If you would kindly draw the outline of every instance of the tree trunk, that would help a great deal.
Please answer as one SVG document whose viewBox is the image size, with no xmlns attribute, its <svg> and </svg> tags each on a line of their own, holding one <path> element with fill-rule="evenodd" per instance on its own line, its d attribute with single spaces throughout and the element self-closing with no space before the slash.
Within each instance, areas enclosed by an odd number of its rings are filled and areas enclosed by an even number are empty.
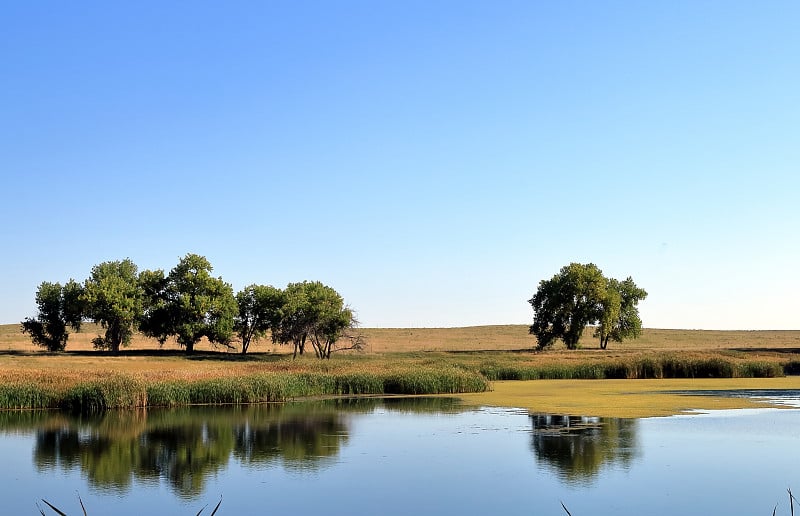
<svg viewBox="0 0 800 516">
<path fill-rule="evenodd" d="M 185 346 L 186 348 L 186 352 L 188 355 L 192 355 L 194 352 L 194 342 L 187 342 Z"/>
</svg>

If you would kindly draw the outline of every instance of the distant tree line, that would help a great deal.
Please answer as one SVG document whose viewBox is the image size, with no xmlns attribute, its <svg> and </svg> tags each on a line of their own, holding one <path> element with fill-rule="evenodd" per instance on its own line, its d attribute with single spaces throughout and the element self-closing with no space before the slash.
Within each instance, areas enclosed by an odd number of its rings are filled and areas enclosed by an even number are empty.
<svg viewBox="0 0 800 516">
<path fill-rule="evenodd" d="M 83 321 L 90 320 L 100 325 L 105 331 L 92 340 L 95 348 L 118 353 L 121 347 L 128 346 L 136 330 L 162 343 L 172 337 L 190 354 L 203 337 L 213 344 L 231 346 L 235 335 L 240 340 L 242 354 L 247 353 L 250 345 L 269 334 L 274 343 L 293 345 L 295 355 L 304 353 L 309 342 L 318 358 L 329 358 L 336 349 L 359 349 L 362 345 L 361 339 L 349 332 L 357 324 L 353 313 L 334 289 L 319 282 L 304 281 L 290 284 L 283 290 L 269 285 L 249 285 L 235 295 L 231 285 L 212 275 L 212 267 L 205 257 L 188 253 L 169 273 L 159 270 L 139 270 L 130 259 L 104 262 L 94 266 L 88 278 L 82 283 L 71 280 L 65 284 L 46 282 L 40 284 L 36 293 L 38 316 L 22 320 L 22 332 L 29 335 L 33 343 L 52 351 L 65 350 L 70 328 L 78 332 Z M 341 339 L 347 339 L 347 345 L 336 346 Z"/>
<path fill-rule="evenodd" d="M 572 263 L 564 267 L 550 279 L 541 281 L 537 291 L 529 301 L 534 311 L 534 321 L 529 333 L 535 335 L 540 349 L 550 347 L 558 338 L 570 349 L 575 349 L 587 325 L 595 325 L 594 336 L 599 339 L 601 349 L 606 349 L 609 341 L 621 342 L 641 336 L 642 324 L 638 310 L 638 302 L 647 298 L 647 292 L 636 285 L 630 276 L 622 281 L 605 277 L 600 269 L 594 264 Z"/>
</svg>

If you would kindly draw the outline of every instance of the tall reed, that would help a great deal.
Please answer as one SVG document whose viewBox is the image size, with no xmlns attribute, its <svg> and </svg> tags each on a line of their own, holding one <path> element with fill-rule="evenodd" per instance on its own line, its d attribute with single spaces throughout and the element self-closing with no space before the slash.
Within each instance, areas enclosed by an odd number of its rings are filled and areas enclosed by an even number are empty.
<svg viewBox="0 0 800 516">
<path fill-rule="evenodd" d="M 682 378 L 720 378 L 775 377 L 784 376 L 784 368 L 780 363 L 757 361 L 738 362 L 718 357 L 707 358 L 679 357 L 668 355 L 660 356 L 582 362 L 584 361 L 541 364 L 498 364 L 492 360 L 479 365 L 479 370 L 488 380 L 585 379 L 639 379 Z"/>
<path fill-rule="evenodd" d="M 478 373 L 454 367 L 445 367 L 440 369 L 428 368 L 381 372 L 352 372 L 264 373 L 183 381 L 172 380 L 147 382 L 138 378 L 122 375 L 113 375 L 106 378 L 81 382 L 63 390 L 30 384 L 14 386 L 0 386 L 0 408 L 14 409 L 27 408 L 57 408 L 80 413 L 96 413 L 111 409 L 134 408 L 149 406 L 178 406 L 198 404 L 239 404 L 286 401 L 305 397 L 335 395 L 426 394 L 478 392 L 488 389 L 488 381 Z"/>
</svg>

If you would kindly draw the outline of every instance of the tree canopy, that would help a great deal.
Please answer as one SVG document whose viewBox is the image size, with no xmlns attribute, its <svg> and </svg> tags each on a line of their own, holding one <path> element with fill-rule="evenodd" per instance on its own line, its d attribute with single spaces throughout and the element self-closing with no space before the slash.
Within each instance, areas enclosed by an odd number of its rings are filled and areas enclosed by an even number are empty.
<svg viewBox="0 0 800 516">
<path fill-rule="evenodd" d="M 83 308 L 81 300 L 82 290 L 81 285 L 72 279 L 63 286 L 59 283 L 42 282 L 37 289 L 35 298 L 38 309 L 38 315 L 34 318 L 26 318 L 21 324 L 22 332 L 29 334 L 33 343 L 43 347 L 50 351 L 64 351 L 69 335 L 67 327 L 72 327 L 75 331 L 79 331 L 81 325 Z"/>
<path fill-rule="evenodd" d="M 71 280 L 66 284 L 43 282 L 37 290 L 36 301 L 39 309 L 36 318 L 27 318 L 21 324 L 22 332 L 30 335 L 33 342 L 52 351 L 64 351 L 68 337 L 68 325 L 78 331 L 84 318 L 101 325 L 105 332 L 93 339 L 95 347 L 116 353 L 130 342 L 135 330 L 162 343 L 172 337 L 190 354 L 201 339 L 230 347 L 234 333 L 240 338 L 242 354 L 270 331 L 273 342 L 294 345 L 294 354 L 304 354 L 306 342 L 311 342 L 317 358 L 329 358 L 334 349 L 361 349 L 364 339 L 347 331 L 356 324 L 353 312 L 334 289 L 317 281 L 291 283 L 283 290 L 267 285 L 250 284 L 234 296 L 232 286 L 218 277 L 213 277 L 211 264 L 204 256 L 187 253 L 167 275 L 160 269 L 139 271 L 131 259 L 104 262 L 94 266 L 83 284 Z M 348 340 L 350 345 L 335 347 L 340 339 Z"/>
<path fill-rule="evenodd" d="M 165 278 L 162 271 L 144 271 L 140 278 L 145 295 L 145 309 L 140 328 L 146 335 L 156 338 L 162 343 L 171 336 L 176 337 L 177 342 L 186 349 L 187 353 L 193 353 L 195 344 L 205 337 L 212 343 L 228 344 L 233 333 L 234 318 L 238 310 L 231 285 L 211 275 L 212 269 L 210 263 L 205 257 L 194 254 L 186 254 Z"/>
<path fill-rule="evenodd" d="M 551 346 L 557 339 L 561 339 L 568 349 L 576 349 L 581 336 L 587 325 L 596 325 L 595 337 L 599 338 L 601 348 L 605 350 L 610 340 L 621 342 L 626 339 L 635 338 L 641 334 L 641 322 L 638 312 L 638 302 L 646 298 L 646 291 L 636 286 L 631 277 L 623 281 L 605 277 L 596 265 L 572 263 L 564 267 L 549 280 L 542 280 L 537 291 L 529 301 L 534 311 L 534 321 L 529 332 L 536 336 L 539 349 Z"/>
<path fill-rule="evenodd" d="M 143 297 L 138 275 L 138 267 L 129 259 L 104 262 L 93 267 L 89 278 L 85 280 L 82 298 L 84 302 L 85 316 L 100 324 L 106 330 L 104 336 L 99 336 L 92 341 L 97 349 L 107 349 L 115 353 L 119 352 L 120 346 L 129 344 L 135 328 L 143 313 Z"/>
<path fill-rule="evenodd" d="M 238 314 L 235 319 L 234 328 L 241 341 L 241 353 L 246 354 L 251 342 L 256 341 L 263 337 L 267 331 L 277 331 L 280 323 L 281 309 L 284 305 L 285 295 L 280 289 L 266 285 L 258 285 L 252 284 L 236 294 L 236 299 L 238 307 Z"/>
<path fill-rule="evenodd" d="M 613 278 L 608 280 L 607 295 L 607 300 L 604 306 L 604 316 L 600 321 L 594 337 L 600 337 L 600 347 L 605 350 L 609 341 L 622 342 L 626 339 L 634 339 L 640 337 L 642 330 L 642 322 L 639 316 L 638 307 L 638 302 L 645 299 L 647 295 L 646 291 L 636 286 L 630 276 L 621 282 Z"/>
<path fill-rule="evenodd" d="M 355 322 L 352 310 L 345 306 L 342 298 L 334 289 L 319 282 L 300 282 L 288 284 L 284 292 L 285 298 L 277 331 L 273 332 L 273 339 L 279 343 L 294 345 L 294 356 L 304 353 L 306 342 L 310 339 L 317 358 L 330 358 L 335 342 L 344 335 L 345 330 L 354 326 Z"/>
</svg>

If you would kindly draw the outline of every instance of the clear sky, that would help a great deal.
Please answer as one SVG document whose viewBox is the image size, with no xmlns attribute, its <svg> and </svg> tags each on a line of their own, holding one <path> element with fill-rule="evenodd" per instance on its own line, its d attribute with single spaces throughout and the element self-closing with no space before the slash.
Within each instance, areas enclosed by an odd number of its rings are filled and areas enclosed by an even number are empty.
<svg viewBox="0 0 800 516">
<path fill-rule="evenodd" d="M 800 238 L 800 2 L 793 1 L 372 1 L 155 1 L 125 2 L 6 1 L 0 8 L 0 323 L 13 323 L 35 314 L 34 292 L 41 281 L 84 280 L 95 263 L 129 257 L 142 268 L 171 269 L 188 251 L 204 255 L 236 291 L 253 282 L 284 287 L 289 281 L 319 280 L 335 288 L 357 312 L 363 327 L 452 326 L 532 322 L 529 300 L 539 283 L 570 262 L 594 262 L 610 277 L 631 277 L 650 294 L 639 308 L 645 327 L 723 329 L 800 329 Z"/>
</svg>

